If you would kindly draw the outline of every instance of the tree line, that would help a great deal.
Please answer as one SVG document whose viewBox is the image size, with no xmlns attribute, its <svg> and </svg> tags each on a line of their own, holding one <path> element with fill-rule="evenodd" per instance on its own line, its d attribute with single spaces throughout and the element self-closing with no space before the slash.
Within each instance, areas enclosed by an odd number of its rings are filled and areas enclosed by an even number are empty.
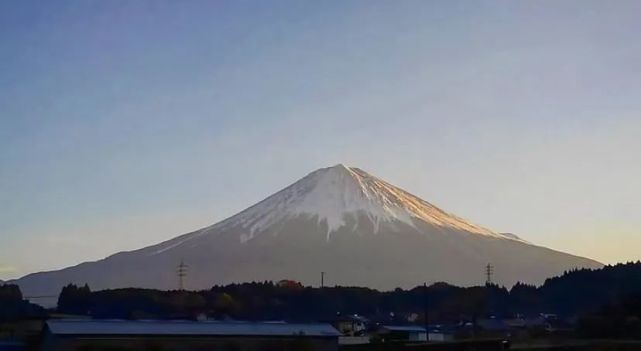
<svg viewBox="0 0 641 351">
<path fill-rule="evenodd" d="M 35 304 L 33 304 L 23 299 L 23 296 L 21 291 L 17 285 L 7 284 L 0 284 L 0 322 L 10 322 L 27 319 L 40 319 L 46 317 L 47 314 L 45 309 Z"/>
<path fill-rule="evenodd" d="M 488 317 L 536 316 L 542 313 L 552 313 L 564 318 L 579 318 L 580 330 L 588 335 L 602 337 L 641 337 L 641 262 L 609 266 L 599 269 L 579 269 L 566 272 L 560 276 L 548 279 L 540 286 L 518 283 L 510 288 L 493 285 L 470 287 L 459 287 L 443 283 L 437 283 L 427 287 L 420 286 L 406 290 L 381 291 L 360 287 L 306 287 L 294 281 L 272 282 L 268 281 L 214 286 L 210 289 L 198 291 L 166 291 L 133 288 L 92 291 L 88 285 L 67 285 L 61 291 L 55 312 L 101 318 L 139 319 L 200 318 L 251 320 L 327 321 L 353 314 L 364 316 L 375 322 L 388 323 L 424 323 L 426 317 L 429 323 L 450 323 Z M 45 318 L 47 314 L 43 307 L 25 301 L 17 285 L 3 284 L 0 288 L 0 322 L 34 318 Z"/>
<path fill-rule="evenodd" d="M 199 315 L 211 317 L 256 320 L 283 320 L 296 321 L 333 319 L 338 315 L 359 314 L 375 320 L 401 322 L 412 320 L 419 322 L 425 317 L 425 311 L 430 322 L 450 322 L 482 316 L 508 317 L 516 315 L 531 316 L 543 313 L 552 313 L 567 317 L 595 314 L 607 307 L 625 303 L 641 292 L 641 262 L 605 266 L 602 270 L 580 269 L 569 271 L 558 277 L 548 279 L 540 287 L 519 283 L 510 288 L 493 285 L 470 287 L 459 287 L 443 283 L 437 283 L 427 287 L 420 286 L 407 290 L 380 291 L 359 287 L 327 287 L 321 288 L 305 287 L 293 281 L 273 282 L 268 281 L 214 286 L 210 290 L 194 291 L 166 291 L 133 288 L 93 291 L 87 286 L 69 285 L 63 288 L 58 301 L 58 313 L 85 314 L 100 318 L 195 318 Z"/>
</svg>

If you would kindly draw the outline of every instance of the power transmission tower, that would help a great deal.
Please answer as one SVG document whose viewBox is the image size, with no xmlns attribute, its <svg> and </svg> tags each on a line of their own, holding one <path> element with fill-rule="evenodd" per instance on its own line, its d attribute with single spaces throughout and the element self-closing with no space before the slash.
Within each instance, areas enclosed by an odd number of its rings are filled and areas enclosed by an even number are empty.
<svg viewBox="0 0 641 351">
<path fill-rule="evenodd" d="M 485 268 L 486 278 L 486 285 L 488 285 L 488 286 L 493 284 L 492 279 L 492 277 L 494 272 L 494 268 L 489 262 Z"/>
<path fill-rule="evenodd" d="M 188 266 L 186 265 L 182 259 L 181 259 L 180 263 L 177 267 L 177 274 L 179 282 L 179 290 L 184 290 L 184 279 L 187 275 L 187 270 Z"/>
</svg>

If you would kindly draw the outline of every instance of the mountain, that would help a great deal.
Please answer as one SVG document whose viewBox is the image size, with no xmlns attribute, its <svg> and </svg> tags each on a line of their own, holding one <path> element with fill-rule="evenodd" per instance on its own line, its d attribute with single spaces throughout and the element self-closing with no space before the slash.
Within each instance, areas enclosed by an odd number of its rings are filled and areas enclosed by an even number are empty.
<svg viewBox="0 0 641 351">
<path fill-rule="evenodd" d="M 381 289 L 416 286 L 425 282 L 445 281 L 457 285 L 484 284 L 484 269 L 488 263 L 494 266 L 493 280 L 500 284 L 510 285 L 518 281 L 539 284 L 547 278 L 577 267 L 599 268 L 601 264 L 592 260 L 533 245 L 512 234 L 501 234 L 470 223 L 431 204 L 360 169 L 338 165 L 317 170 L 295 183 L 232 217 L 213 225 L 146 248 L 116 254 L 95 262 L 87 262 L 61 270 L 31 274 L 15 281 L 27 295 L 45 295 L 59 292 L 61 287 L 68 283 L 88 284 L 94 289 L 125 287 L 140 287 L 175 289 L 178 285 L 177 266 L 182 260 L 186 265 L 185 287 L 189 289 L 205 289 L 213 285 L 235 282 L 292 279 L 317 286 L 322 270 L 327 284 L 365 286 Z"/>
</svg>

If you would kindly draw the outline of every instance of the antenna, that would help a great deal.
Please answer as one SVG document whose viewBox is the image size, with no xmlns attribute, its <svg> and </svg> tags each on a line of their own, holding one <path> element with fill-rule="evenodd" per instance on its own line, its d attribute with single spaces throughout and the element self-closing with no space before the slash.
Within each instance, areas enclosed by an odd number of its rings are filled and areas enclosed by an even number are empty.
<svg viewBox="0 0 641 351">
<path fill-rule="evenodd" d="M 493 285 L 492 278 L 494 272 L 494 268 L 489 262 L 485 268 L 486 280 L 486 286 L 489 285 Z"/>
<path fill-rule="evenodd" d="M 326 272 L 322 271 L 321 272 L 321 280 L 320 287 L 323 288 L 324 286 L 324 277 Z"/>
<path fill-rule="evenodd" d="M 180 263 L 177 267 L 177 274 L 179 282 L 179 290 L 184 290 L 184 279 L 187 275 L 187 270 L 188 266 L 186 265 L 182 259 L 181 259 Z"/>
</svg>

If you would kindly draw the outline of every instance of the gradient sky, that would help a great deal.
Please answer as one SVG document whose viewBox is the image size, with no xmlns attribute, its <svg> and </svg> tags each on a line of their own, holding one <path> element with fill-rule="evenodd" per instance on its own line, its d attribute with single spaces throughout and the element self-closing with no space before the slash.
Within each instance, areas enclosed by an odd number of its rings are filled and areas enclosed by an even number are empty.
<svg viewBox="0 0 641 351">
<path fill-rule="evenodd" d="M 641 1 L 300 1 L 0 1 L 0 279 L 18 277 L 30 272 L 58 268 L 155 243 L 215 222 L 245 208 L 317 168 L 341 163 L 357 166 L 469 220 L 497 231 L 513 232 L 532 242 L 610 263 L 641 259 Z"/>
</svg>

